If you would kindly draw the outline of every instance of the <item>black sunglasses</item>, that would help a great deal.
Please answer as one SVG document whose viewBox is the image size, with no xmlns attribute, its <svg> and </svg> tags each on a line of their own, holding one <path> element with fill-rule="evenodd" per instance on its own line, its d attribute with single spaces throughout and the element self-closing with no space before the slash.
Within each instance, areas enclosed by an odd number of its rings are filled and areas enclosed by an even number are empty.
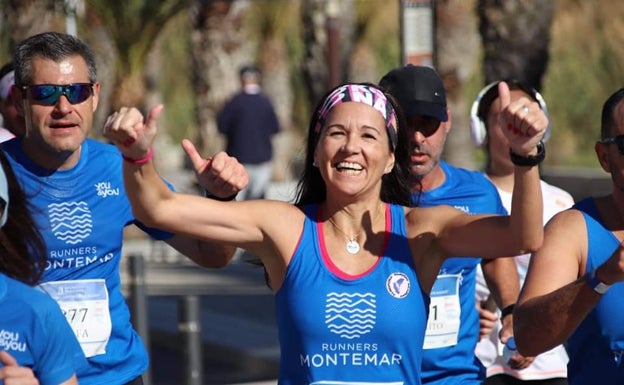
<svg viewBox="0 0 624 385">
<path fill-rule="evenodd" d="M 605 144 L 609 144 L 614 143 L 617 145 L 618 150 L 621 155 L 624 155 L 624 133 L 623 135 L 619 135 L 612 137 L 602 139 L 598 142 Z"/>
<path fill-rule="evenodd" d="M 25 93 L 27 90 L 31 99 L 41 104 L 50 106 L 57 104 L 58 101 L 61 95 L 65 95 L 71 104 L 75 104 L 80 103 L 88 99 L 93 93 L 93 83 L 75 83 L 71 84 L 63 85 L 44 84 L 23 86 L 22 89 Z"/>
<path fill-rule="evenodd" d="M 420 132 L 423 136 L 428 137 L 432 135 L 437 131 L 440 126 L 441 121 L 435 118 L 429 116 L 421 115 L 415 115 L 407 118 L 408 127 L 415 130 Z"/>
</svg>

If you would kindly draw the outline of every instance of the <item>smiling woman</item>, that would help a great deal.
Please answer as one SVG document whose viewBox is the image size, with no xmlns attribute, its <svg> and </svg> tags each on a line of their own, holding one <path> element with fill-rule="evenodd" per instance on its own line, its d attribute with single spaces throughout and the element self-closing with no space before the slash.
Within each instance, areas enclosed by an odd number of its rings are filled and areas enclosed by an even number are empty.
<svg viewBox="0 0 624 385">
<path fill-rule="evenodd" d="M 451 255 L 482 255 L 487 258 L 538 248 L 542 236 L 540 195 L 537 167 L 524 167 L 514 195 L 520 204 L 511 217 L 470 215 L 449 207 L 409 208 L 410 190 L 406 183 L 409 163 L 403 118 L 393 99 L 374 85 L 349 83 L 332 89 L 320 101 L 310 121 L 304 171 L 298 187 L 296 203 L 266 200 L 221 202 L 170 191 L 158 176 L 151 159 L 139 164 L 135 161 L 149 154 L 156 134 L 160 106 L 154 108 L 145 119 L 137 109 L 123 109 L 111 115 L 104 126 L 104 135 L 114 142 L 124 157 L 124 182 L 133 210 L 143 223 L 172 231 L 183 231 L 190 236 L 244 248 L 261 258 L 275 296 L 281 354 L 279 384 L 364 382 L 420 384 L 420 364 L 431 288 L 443 261 Z M 523 155 L 532 154 L 544 128 L 538 125 L 529 130 L 530 134 L 509 139 L 514 152 Z M 182 142 L 194 166 L 206 162 L 189 141 Z M 513 107 L 500 113 L 507 123 L 515 119 Z M 137 139 L 128 146 L 124 145 L 129 137 Z"/>
</svg>

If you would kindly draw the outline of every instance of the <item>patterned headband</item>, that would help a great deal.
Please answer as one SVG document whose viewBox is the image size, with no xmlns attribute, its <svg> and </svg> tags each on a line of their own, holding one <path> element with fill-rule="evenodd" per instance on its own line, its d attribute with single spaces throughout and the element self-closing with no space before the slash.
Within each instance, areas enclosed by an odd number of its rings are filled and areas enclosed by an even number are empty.
<svg viewBox="0 0 624 385">
<path fill-rule="evenodd" d="M 364 84 L 347 84 L 337 88 L 327 96 L 318 111 L 316 117 L 317 121 L 313 132 L 318 134 L 321 130 L 330 111 L 336 106 L 345 102 L 356 102 L 366 104 L 376 109 L 382 116 L 386 123 L 386 127 L 390 141 L 392 150 L 396 148 L 398 139 L 397 128 L 397 119 L 395 109 L 382 91 L 372 86 Z"/>
</svg>

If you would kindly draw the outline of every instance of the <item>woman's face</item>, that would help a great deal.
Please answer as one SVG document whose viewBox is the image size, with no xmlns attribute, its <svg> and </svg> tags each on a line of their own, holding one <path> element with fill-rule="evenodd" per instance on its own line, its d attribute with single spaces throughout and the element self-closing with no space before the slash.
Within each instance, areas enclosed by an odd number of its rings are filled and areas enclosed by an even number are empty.
<svg viewBox="0 0 624 385">
<path fill-rule="evenodd" d="M 375 190 L 379 194 L 382 176 L 392 170 L 395 160 L 394 155 L 390 148 L 388 135 L 382 115 L 375 109 L 367 104 L 354 102 L 346 102 L 336 106 L 329 112 L 314 153 L 314 159 L 327 186 L 327 195 L 340 192 L 353 196 Z"/>
</svg>

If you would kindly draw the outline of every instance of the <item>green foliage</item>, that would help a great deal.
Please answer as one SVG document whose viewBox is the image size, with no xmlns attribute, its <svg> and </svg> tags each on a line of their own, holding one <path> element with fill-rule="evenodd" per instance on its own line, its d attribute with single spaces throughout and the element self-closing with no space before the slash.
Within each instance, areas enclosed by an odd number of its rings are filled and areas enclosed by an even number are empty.
<svg viewBox="0 0 624 385">
<path fill-rule="evenodd" d="M 383 2 L 383 7 L 381 2 L 377 1 L 356 1 L 356 19 L 357 29 L 363 33 L 358 38 L 364 40 L 372 47 L 378 63 L 380 75 L 401 64 L 401 55 L 399 23 L 399 10 L 398 1 L 388 2 Z M 373 82 L 379 79 L 372 79 Z"/>
<path fill-rule="evenodd" d="M 581 1 L 577 0 L 559 0 L 553 24 L 549 66 L 543 82 L 543 94 L 548 104 L 554 127 L 549 148 L 548 165 L 556 165 L 597 167 L 592 143 L 598 138 L 602 104 L 607 97 L 624 83 L 624 3 L 610 0 Z M 141 67 L 144 63 L 140 60 L 156 41 L 161 41 L 162 56 L 165 61 L 159 84 L 167 110 L 165 116 L 174 141 L 191 136 L 197 130 L 195 117 L 196 107 L 190 80 L 189 38 L 190 28 L 187 10 L 193 0 L 86 0 L 87 6 L 98 14 L 97 20 L 107 31 L 121 55 L 120 60 L 133 67 Z M 295 99 L 293 106 L 293 125 L 305 130 L 309 114 L 300 65 L 304 52 L 301 31 L 300 8 L 302 0 L 256 0 L 251 2 L 244 23 L 250 38 L 258 40 L 263 36 L 277 37 L 285 42 L 289 61 L 291 82 Z M 379 76 L 400 63 L 399 0 L 355 0 L 353 4 L 356 21 L 357 39 L 366 43 L 375 56 Z M 4 15 L 0 40 L 0 58 L 10 59 L 10 23 Z M 479 73 L 462 87 L 469 105 L 482 83 Z M 474 61 L 482 60 L 477 51 Z M 115 77 L 119 70 L 118 65 L 113 71 Z M 111 84 L 114 79 L 105 79 Z M 105 57 L 107 53 L 97 53 Z"/>
<path fill-rule="evenodd" d="M 621 65 L 624 56 L 624 24 L 621 19 L 624 14 L 624 3 L 605 0 L 590 2 L 577 2 L 571 1 L 560 1 L 553 25 L 553 34 L 550 62 L 544 82 L 543 94 L 547 102 L 553 122 L 553 133 L 549 147 L 549 163 L 555 165 L 598 167 L 594 151 L 594 143 L 599 138 L 602 103 L 624 83 L 624 69 Z"/>
<path fill-rule="evenodd" d="M 160 43 L 162 57 L 168 62 L 167 67 L 175 69 L 175 71 L 162 71 L 159 81 L 159 87 L 162 91 L 163 102 L 166 107 L 165 124 L 174 143 L 178 143 L 185 138 L 193 138 L 196 131 L 196 106 L 192 91 L 191 80 L 191 70 L 189 36 L 190 32 L 187 14 L 183 12 L 170 21 L 163 32 L 163 38 Z"/>
</svg>

